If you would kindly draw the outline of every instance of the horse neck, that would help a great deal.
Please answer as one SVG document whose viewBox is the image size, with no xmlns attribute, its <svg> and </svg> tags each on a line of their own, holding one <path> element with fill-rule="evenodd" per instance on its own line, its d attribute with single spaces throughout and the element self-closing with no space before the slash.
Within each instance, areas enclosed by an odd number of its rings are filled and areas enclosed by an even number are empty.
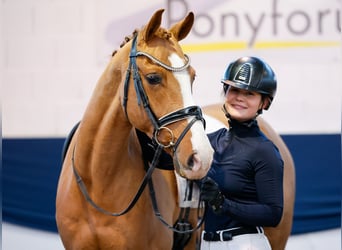
<svg viewBox="0 0 342 250">
<path fill-rule="evenodd" d="M 130 159 L 129 155 L 136 146 L 136 141 L 132 135 L 132 126 L 128 121 L 121 105 L 119 90 L 120 83 L 125 76 L 121 72 L 122 63 L 112 59 L 111 63 L 106 68 L 99 80 L 81 122 L 77 137 L 76 146 L 76 159 L 82 175 L 90 177 L 91 173 L 97 173 L 98 178 L 114 175 L 121 168 L 125 169 L 121 162 Z M 100 167 L 101 171 L 97 171 Z"/>
</svg>

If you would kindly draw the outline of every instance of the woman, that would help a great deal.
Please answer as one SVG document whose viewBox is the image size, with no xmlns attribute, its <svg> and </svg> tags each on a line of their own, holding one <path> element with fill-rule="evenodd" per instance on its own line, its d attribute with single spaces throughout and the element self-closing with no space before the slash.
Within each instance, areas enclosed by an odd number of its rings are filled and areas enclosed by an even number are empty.
<svg viewBox="0 0 342 250">
<path fill-rule="evenodd" d="M 279 223 L 282 216 L 283 202 L 283 162 L 277 148 L 259 129 L 256 118 L 264 110 L 269 108 L 276 92 L 276 77 L 269 65 L 259 58 L 253 57 L 243 57 L 231 63 L 228 67 L 222 80 L 225 97 L 223 108 L 229 124 L 229 130 L 224 128 L 208 135 L 211 143 L 215 151 L 213 163 L 207 177 L 200 181 L 201 193 L 201 199 L 207 202 L 208 206 L 206 213 L 204 230 L 202 235 L 201 250 L 208 249 L 258 250 L 271 249 L 269 242 L 263 232 L 262 226 L 275 226 Z"/>
</svg>

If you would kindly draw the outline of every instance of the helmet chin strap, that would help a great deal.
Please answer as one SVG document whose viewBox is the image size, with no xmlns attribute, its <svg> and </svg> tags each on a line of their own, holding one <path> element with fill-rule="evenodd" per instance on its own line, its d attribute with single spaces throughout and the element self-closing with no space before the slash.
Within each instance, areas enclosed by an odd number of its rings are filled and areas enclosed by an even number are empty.
<svg viewBox="0 0 342 250">
<path fill-rule="evenodd" d="M 227 110 L 225 106 L 225 104 L 223 104 L 222 108 L 222 112 L 223 111 L 225 115 L 228 120 L 228 124 L 230 128 L 232 127 L 231 120 L 231 116 Z"/>
<path fill-rule="evenodd" d="M 231 118 L 231 116 L 228 112 L 225 106 L 225 104 L 223 104 L 222 109 L 222 110 L 227 118 L 230 120 Z"/>
</svg>

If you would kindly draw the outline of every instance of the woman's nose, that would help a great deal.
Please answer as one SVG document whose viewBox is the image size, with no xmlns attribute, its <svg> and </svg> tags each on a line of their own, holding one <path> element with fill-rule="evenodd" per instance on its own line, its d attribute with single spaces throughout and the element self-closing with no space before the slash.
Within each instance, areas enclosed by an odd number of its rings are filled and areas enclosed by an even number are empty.
<svg viewBox="0 0 342 250">
<path fill-rule="evenodd" d="M 244 100 L 242 99 L 246 96 L 243 92 L 239 91 L 238 93 L 237 91 L 236 98 L 238 100 Z"/>
</svg>

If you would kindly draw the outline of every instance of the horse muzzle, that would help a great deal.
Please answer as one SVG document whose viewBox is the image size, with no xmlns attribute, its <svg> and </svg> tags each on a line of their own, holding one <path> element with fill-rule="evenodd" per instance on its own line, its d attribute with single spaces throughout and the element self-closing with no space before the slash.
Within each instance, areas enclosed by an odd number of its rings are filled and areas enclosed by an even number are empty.
<svg viewBox="0 0 342 250">
<path fill-rule="evenodd" d="M 185 178 L 190 179 L 200 179 L 204 177 L 208 172 L 212 162 L 214 150 L 213 150 L 201 124 L 196 122 L 191 129 L 191 138 L 188 140 L 183 140 L 174 151 L 173 158 L 174 166 L 179 175 Z M 187 142 L 191 142 L 191 146 L 188 145 Z"/>
</svg>

